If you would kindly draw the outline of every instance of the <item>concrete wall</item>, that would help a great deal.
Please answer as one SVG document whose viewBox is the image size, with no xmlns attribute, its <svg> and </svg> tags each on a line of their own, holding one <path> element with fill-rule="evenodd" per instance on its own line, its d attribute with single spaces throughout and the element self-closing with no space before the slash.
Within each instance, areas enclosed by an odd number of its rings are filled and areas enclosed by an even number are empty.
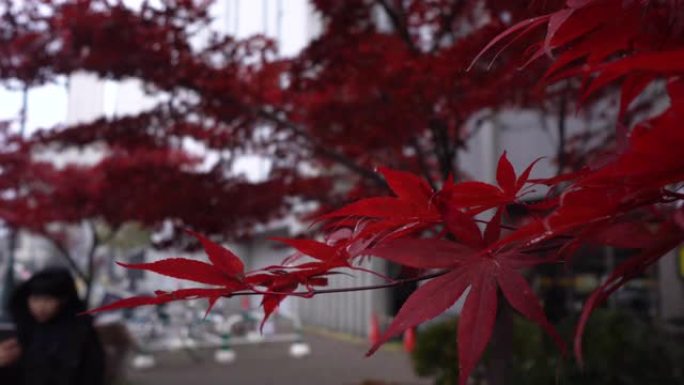
<svg viewBox="0 0 684 385">
<path fill-rule="evenodd" d="M 684 252 L 681 247 L 665 255 L 657 264 L 657 270 L 660 314 L 660 318 L 667 323 L 675 323 L 679 325 L 680 330 L 684 331 L 684 276 L 681 275 L 678 258 L 680 253 Z"/>
</svg>

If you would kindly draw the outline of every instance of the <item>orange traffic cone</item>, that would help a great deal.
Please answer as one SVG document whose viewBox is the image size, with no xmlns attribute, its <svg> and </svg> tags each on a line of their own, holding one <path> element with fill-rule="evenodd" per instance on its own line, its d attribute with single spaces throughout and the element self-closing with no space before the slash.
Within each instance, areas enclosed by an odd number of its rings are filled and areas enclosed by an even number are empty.
<svg viewBox="0 0 684 385">
<path fill-rule="evenodd" d="M 409 353 L 410 353 L 415 349 L 416 341 L 415 330 L 414 328 L 410 328 L 405 330 L 403 338 L 403 342 L 404 350 Z"/>
<path fill-rule="evenodd" d="M 243 311 L 247 311 L 250 310 L 251 306 L 250 300 L 249 296 L 243 296 L 241 302 L 241 307 Z"/>
<path fill-rule="evenodd" d="M 371 316 L 368 333 L 368 338 L 371 345 L 375 345 L 380 339 L 380 329 L 377 314 L 373 313 Z"/>
</svg>

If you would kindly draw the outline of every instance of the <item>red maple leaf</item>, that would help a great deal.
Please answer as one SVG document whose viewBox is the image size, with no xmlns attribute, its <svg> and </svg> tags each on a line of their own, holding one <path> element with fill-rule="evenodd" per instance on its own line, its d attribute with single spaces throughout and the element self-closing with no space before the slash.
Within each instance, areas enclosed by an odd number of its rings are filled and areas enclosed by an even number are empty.
<svg viewBox="0 0 684 385">
<path fill-rule="evenodd" d="M 244 280 L 244 264 L 236 255 L 226 248 L 193 231 L 185 230 L 200 240 L 211 263 L 182 258 L 171 258 L 148 263 L 135 264 L 117 263 L 125 268 L 149 271 L 165 276 L 221 287 L 203 288 L 194 288 L 182 289 L 170 292 L 157 292 L 155 296 L 140 296 L 123 299 L 115 302 L 89 311 L 90 313 L 148 305 L 155 305 L 183 299 L 196 298 L 209 298 L 208 313 L 218 298 L 228 296 L 237 291 L 247 289 L 252 282 Z"/>
<path fill-rule="evenodd" d="M 434 225 L 440 221 L 440 215 L 437 205 L 436 195 L 426 181 L 410 173 L 386 168 L 379 168 L 395 197 L 377 197 L 364 199 L 350 204 L 340 209 L 322 216 L 322 219 L 360 217 L 370 219 L 374 222 L 368 225 L 363 231 L 363 235 L 375 234 L 396 231 L 393 236 L 397 237 L 419 231 L 427 227 Z"/>
<path fill-rule="evenodd" d="M 530 174 L 538 159 L 532 163 L 525 169 L 521 175 L 516 178 L 514 169 L 504 152 L 501 156 L 498 163 L 496 177 L 498 186 L 477 181 L 468 181 L 446 186 L 442 192 L 444 201 L 448 209 L 453 210 L 463 210 L 471 214 L 477 214 L 492 208 L 498 208 L 514 202 L 520 197 L 521 190 L 528 183 Z"/>
<path fill-rule="evenodd" d="M 451 307 L 469 288 L 460 319 L 458 334 L 460 384 L 463 385 L 479 360 L 490 338 L 496 316 L 498 287 L 512 307 L 526 317 L 542 326 L 551 336 L 561 349 L 565 352 L 565 344 L 553 327 L 547 320 L 537 297 L 517 269 L 522 265 L 529 265 L 529 257 L 514 251 L 491 252 L 486 248 L 499 237 L 501 216 L 498 212 L 486 227 L 484 237 L 472 217 L 459 211 L 455 211 L 448 216 L 447 226 L 466 246 L 448 245 L 449 241 L 433 240 L 396 240 L 369 249 L 370 253 L 395 262 L 422 268 L 450 268 L 445 274 L 429 281 L 417 289 L 406 301 L 390 326 L 368 353 L 369 356 L 391 337 L 439 315 Z M 434 242 L 436 249 L 434 254 L 426 247 L 421 250 L 420 246 L 427 246 L 428 242 Z"/>
<path fill-rule="evenodd" d="M 594 290 L 585 303 L 578 322 L 574 340 L 574 351 L 579 363 L 583 366 L 582 338 L 587 322 L 593 310 L 597 307 L 629 280 L 638 276 L 664 255 L 679 245 L 684 241 L 684 233 L 675 223 L 665 222 L 657 231 L 640 235 L 641 240 L 639 244 L 641 251 L 618 265 L 598 288 Z"/>
</svg>

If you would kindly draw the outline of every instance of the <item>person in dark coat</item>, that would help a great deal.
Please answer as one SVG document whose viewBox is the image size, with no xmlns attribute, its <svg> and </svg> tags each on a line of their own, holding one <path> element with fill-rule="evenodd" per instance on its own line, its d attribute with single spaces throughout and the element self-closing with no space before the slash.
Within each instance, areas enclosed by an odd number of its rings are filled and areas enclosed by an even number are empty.
<svg viewBox="0 0 684 385">
<path fill-rule="evenodd" d="M 13 364 L 18 371 L 21 378 L 16 385 L 102 385 L 104 381 L 105 365 L 105 355 L 93 325 L 91 316 L 79 314 L 85 310 L 85 304 L 79 299 L 73 279 L 67 269 L 57 268 L 50 268 L 36 274 L 26 282 L 18 287 L 10 301 L 9 310 L 17 329 L 17 343 L 20 349 L 20 355 Z"/>
<path fill-rule="evenodd" d="M 21 355 L 21 351 L 17 339 L 9 339 L 0 341 L 0 384 L 6 384 L 10 385 L 21 384 L 19 369 L 15 363 L 18 361 Z"/>
</svg>

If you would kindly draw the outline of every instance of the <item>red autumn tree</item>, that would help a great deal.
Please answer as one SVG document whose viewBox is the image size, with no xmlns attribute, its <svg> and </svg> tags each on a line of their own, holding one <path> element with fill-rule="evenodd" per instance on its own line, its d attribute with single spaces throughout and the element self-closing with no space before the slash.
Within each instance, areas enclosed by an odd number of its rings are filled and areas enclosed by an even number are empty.
<svg viewBox="0 0 684 385">
<path fill-rule="evenodd" d="M 564 351 L 564 343 L 547 320 L 539 302 L 520 271 L 533 266 L 568 261 L 578 246 L 589 243 L 635 249 L 635 255 L 617 267 L 586 303 L 575 337 L 575 353 L 581 362 L 581 335 L 590 312 L 615 290 L 683 241 L 680 183 L 684 180 L 684 165 L 678 150 L 684 143 L 684 132 L 677 127 L 682 115 L 681 53 L 682 45 L 681 10 L 677 1 L 569 0 L 563 5 L 547 1 L 551 14 L 525 5 L 502 7 L 499 2 L 426 2 L 315 1 L 326 18 L 326 31 L 297 58 L 288 60 L 269 59 L 270 44 L 260 37 L 243 41 L 217 39 L 198 53 L 189 45 L 186 26 L 206 20 L 206 10 L 186 1 L 161 9 L 145 5 L 139 12 L 95 1 L 53 6 L 47 16 L 29 6 L 21 11 L 27 18 L 11 17 L 5 32 L 10 59 L 0 62 L 1 74 L 34 83 L 81 68 L 115 78 L 139 76 L 156 89 L 170 94 L 168 103 L 151 114 L 162 116 L 149 125 L 163 131 L 162 138 L 188 134 L 207 143 L 207 148 L 227 148 L 236 153 L 252 151 L 276 157 L 275 168 L 288 170 L 302 162 L 321 170 L 330 170 L 328 176 L 358 183 L 359 189 L 345 191 L 347 198 L 367 195 L 365 180 L 390 187 L 392 196 L 364 198 L 320 217 L 331 237 L 325 242 L 297 239 L 281 240 L 299 251 L 281 265 L 248 273 L 237 256 L 194 231 L 207 253 L 210 263 L 176 258 L 129 266 L 212 286 L 126 299 L 101 310 L 203 297 L 213 303 L 222 296 L 261 295 L 267 316 L 288 294 L 305 297 L 325 293 L 326 275 L 352 267 L 359 258 L 371 255 L 422 271 L 417 277 L 387 282 L 388 287 L 421 280 L 427 281 L 408 299 L 378 344 L 441 313 L 468 291 L 459 326 L 460 383 L 464 385 L 490 340 L 500 300 L 543 327 Z M 622 107 L 615 128 L 613 149 L 577 171 L 542 180 L 529 178 L 533 166 L 517 173 L 504 154 L 497 165 L 496 184 L 461 180 L 453 156 L 464 143 L 463 123 L 484 108 L 511 103 L 530 103 L 544 109 L 548 100 L 528 90 L 540 79 L 545 84 L 572 78 L 581 80 L 578 101 L 609 94 L 618 84 Z M 657 78 L 665 82 L 669 103 L 655 116 L 634 115 L 628 120 L 631 102 Z M 77 137 L 118 138 L 119 121 L 109 121 L 88 132 L 67 129 L 47 136 L 51 142 L 74 143 Z M 530 221 L 516 228 L 502 225 L 507 205 L 522 204 L 531 212 Z M 532 185 L 551 185 L 549 196 L 536 204 L 526 204 L 522 198 Z M 391 31 L 379 31 L 373 20 L 375 9 L 382 10 L 392 25 Z M 548 55 L 552 63 L 543 77 L 534 70 Z M 531 48 L 524 55 L 512 55 L 511 45 L 522 44 Z M 495 38 L 504 26 L 503 18 L 519 21 Z M 464 70 L 481 49 L 485 56 L 475 62 L 470 72 Z M 334 202 L 345 195 L 326 194 L 321 203 Z M 562 92 L 572 91 L 576 82 L 567 80 Z M 297 167 L 290 178 L 307 177 Z M 379 164 L 389 165 L 377 174 L 371 168 Z M 128 33 L 106 33 L 113 26 Z M 483 63 L 494 53 L 493 66 Z M 518 77 L 517 65 L 527 65 Z M 531 11 L 542 15 L 525 19 Z M 265 141 L 262 128 L 270 133 Z"/>
<path fill-rule="evenodd" d="M 56 2 L 46 7 L 45 2 L 25 2 L 5 5 L 0 65 L 0 78 L 32 86 L 80 71 L 91 72 L 108 79 L 141 79 L 148 91 L 163 100 L 155 108 L 135 116 L 107 119 L 39 134 L 36 140 L 43 143 L 84 146 L 100 141 L 113 148 L 159 149 L 172 148 L 185 138 L 191 138 L 207 148 L 225 154 L 215 167 L 229 169 L 230 163 L 244 154 L 261 155 L 273 161 L 273 170 L 268 180 L 305 181 L 310 177 L 306 170 L 324 170 L 329 179 L 346 180 L 317 197 L 323 204 L 335 204 L 382 189 L 385 184 L 373 169 L 381 165 L 422 173 L 436 186 L 450 173 L 457 175 L 456 153 L 467 144 L 472 125 L 465 124 L 486 108 L 543 101 L 539 95 L 528 91 L 537 74 L 517 72 L 517 61 L 501 61 L 466 72 L 466 67 L 478 51 L 509 23 L 539 10 L 540 6 L 487 4 L 483 9 L 479 1 L 414 2 L 408 6 L 386 1 L 314 1 L 326 28 L 298 57 L 282 59 L 275 56 L 275 43 L 261 36 L 242 40 L 216 35 L 199 48 L 191 45 L 192 32 L 208 25 L 207 5 L 202 2 L 166 2 L 158 8 L 145 2 L 139 10 L 103 1 Z M 387 21 L 375 21 L 382 15 Z"/>
<path fill-rule="evenodd" d="M 129 147 L 109 149 L 107 155 L 91 164 L 58 166 L 39 154 L 45 151 L 40 139 L 28 142 L 17 136 L 9 136 L 5 139 L 5 150 L 0 161 L 3 185 L 0 189 L 5 197 L 0 203 L 0 216 L 10 228 L 23 230 L 48 240 L 88 287 L 87 298 L 89 298 L 98 249 L 112 239 L 125 224 L 133 223 L 150 228 L 158 227 L 168 221 L 177 226 L 188 226 L 207 233 L 244 235 L 256 223 L 266 221 L 284 208 L 283 200 L 289 194 L 301 190 L 314 191 L 326 188 L 326 182 L 311 177 L 304 186 L 301 181 L 294 183 L 279 179 L 253 184 L 237 178 L 228 178 L 224 172 L 216 169 L 203 173 L 193 171 L 198 161 L 184 152 L 167 148 L 158 149 Z M 85 261 L 78 261 L 69 241 L 69 227 L 84 225 L 89 228 L 89 240 Z M 238 205 L 243 199 L 243 194 L 256 196 L 248 202 Z M 216 212 L 234 212 L 236 216 L 220 216 Z M 303 197 L 316 195 L 302 192 Z"/>
</svg>

